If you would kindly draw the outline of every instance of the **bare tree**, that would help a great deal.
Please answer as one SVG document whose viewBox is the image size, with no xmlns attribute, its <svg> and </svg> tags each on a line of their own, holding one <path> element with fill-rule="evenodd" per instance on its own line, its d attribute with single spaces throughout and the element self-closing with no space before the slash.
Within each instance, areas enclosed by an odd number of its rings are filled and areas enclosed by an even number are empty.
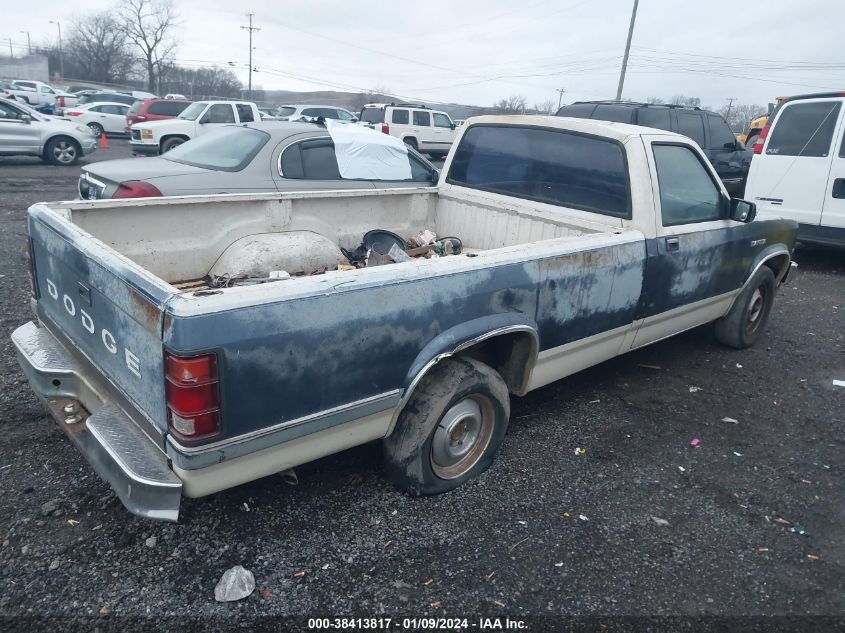
<svg viewBox="0 0 845 633">
<path fill-rule="evenodd" d="M 191 69 L 175 66 L 167 72 L 166 77 L 162 79 L 162 86 L 166 87 L 166 91 L 186 95 L 193 99 L 212 98 L 240 98 L 242 86 L 236 75 L 230 70 L 214 66 L 205 68 Z"/>
<path fill-rule="evenodd" d="M 532 109 L 538 114 L 543 115 L 554 115 L 557 109 L 557 104 L 552 100 L 547 100 L 547 101 L 534 105 Z"/>
<path fill-rule="evenodd" d="M 526 98 L 518 95 L 513 95 L 506 99 L 502 99 L 495 103 L 493 107 L 495 108 L 498 113 L 505 114 L 520 114 L 524 113 L 526 105 Z"/>
<path fill-rule="evenodd" d="M 663 98 L 659 97 L 648 97 L 646 101 L 649 104 L 653 105 L 657 105 L 664 104 L 665 100 Z"/>
<path fill-rule="evenodd" d="M 701 107 L 701 99 L 697 97 L 687 97 L 683 95 L 676 95 L 671 99 L 670 104 L 675 105 L 680 105 L 688 107 Z"/>
<path fill-rule="evenodd" d="M 743 133 L 747 131 L 752 120 L 767 113 L 767 107 L 754 104 L 749 104 L 733 103 L 729 110 L 727 103 L 718 111 L 726 120 L 734 132 L 739 132 Z"/>
<path fill-rule="evenodd" d="M 66 55 L 73 64 L 73 76 L 82 79 L 108 83 L 118 80 L 124 80 L 131 71 L 135 62 L 128 46 L 128 38 L 110 12 L 105 11 L 86 16 L 74 21 L 65 45 Z"/>
<path fill-rule="evenodd" d="M 148 91 L 157 92 L 158 78 L 162 71 L 166 69 L 176 48 L 176 42 L 170 38 L 171 32 L 177 25 L 175 12 L 169 0 L 124 0 L 119 10 L 122 30 L 131 43 L 136 47 L 140 54 L 140 60 L 143 64 L 147 73 Z"/>
</svg>

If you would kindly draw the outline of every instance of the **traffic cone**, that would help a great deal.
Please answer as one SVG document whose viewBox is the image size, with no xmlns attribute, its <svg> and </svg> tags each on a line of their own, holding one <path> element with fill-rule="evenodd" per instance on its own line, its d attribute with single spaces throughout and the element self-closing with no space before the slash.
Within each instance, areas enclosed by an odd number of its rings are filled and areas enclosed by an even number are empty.
<svg viewBox="0 0 845 633">
<path fill-rule="evenodd" d="M 102 149 L 108 149 L 108 143 L 107 138 L 104 132 L 102 132 L 100 138 L 99 147 Z"/>
</svg>

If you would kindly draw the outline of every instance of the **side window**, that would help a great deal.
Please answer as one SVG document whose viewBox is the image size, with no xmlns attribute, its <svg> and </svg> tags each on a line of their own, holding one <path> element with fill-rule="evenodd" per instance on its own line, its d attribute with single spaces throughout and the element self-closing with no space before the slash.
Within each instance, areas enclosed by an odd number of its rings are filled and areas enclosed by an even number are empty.
<svg viewBox="0 0 845 633">
<path fill-rule="evenodd" d="M 844 133 L 842 143 L 839 152 L 839 157 L 845 158 L 845 135 Z"/>
<path fill-rule="evenodd" d="M 314 180 L 341 180 L 333 143 L 329 140 L 305 141 L 301 143 L 302 162 L 305 179 Z"/>
<path fill-rule="evenodd" d="M 354 117 L 347 111 L 338 109 L 336 110 L 337 118 L 342 121 L 352 121 Z"/>
<path fill-rule="evenodd" d="M 637 114 L 637 125 L 659 129 L 668 131 L 672 131 L 671 126 L 671 117 L 669 108 L 656 108 L 647 107 L 640 108 Z"/>
<path fill-rule="evenodd" d="M 613 122 L 631 123 L 632 120 L 633 108 L 615 105 L 598 105 L 595 110 L 591 118 L 601 120 Z"/>
<path fill-rule="evenodd" d="M 513 126 L 479 125 L 468 128 L 454 153 L 447 181 L 458 185 L 526 199 L 618 217 L 630 217 L 630 203 L 628 174 L 623 146 L 615 142 L 570 132 Z"/>
<path fill-rule="evenodd" d="M 430 167 L 423 162 L 416 156 L 409 152 L 408 154 L 408 158 L 410 162 L 411 170 L 411 180 L 418 182 L 432 182 L 432 171 Z"/>
<path fill-rule="evenodd" d="M 40 90 L 42 93 L 49 94 L 53 94 L 54 92 L 52 89 L 46 86 L 41 86 Z"/>
<path fill-rule="evenodd" d="M 701 114 L 697 112 L 689 112 L 677 110 L 678 129 L 678 133 L 692 139 L 702 147 L 705 145 L 703 124 Z"/>
<path fill-rule="evenodd" d="M 729 144 L 731 149 L 735 146 L 736 139 L 725 120 L 718 116 L 708 114 L 707 118 L 710 134 L 710 138 L 709 147 L 714 150 L 727 149 Z"/>
<path fill-rule="evenodd" d="M 433 116 L 434 126 L 444 128 L 452 128 L 452 123 L 448 116 L 439 113 L 435 113 L 431 116 Z"/>
<path fill-rule="evenodd" d="M 564 106 L 557 111 L 557 116 L 561 116 L 579 118 L 590 118 L 595 108 L 595 104 L 581 103 L 577 103 L 568 106 Z"/>
<path fill-rule="evenodd" d="M 720 192 L 697 155 L 691 148 L 680 145 L 667 145 L 653 144 L 653 150 L 660 192 L 662 222 L 664 226 L 669 226 L 717 220 L 722 217 L 721 198 Z"/>
<path fill-rule="evenodd" d="M 106 114 L 120 115 L 125 113 L 125 110 L 121 111 L 121 106 L 111 105 L 106 105 L 102 107 L 102 112 Z"/>
<path fill-rule="evenodd" d="M 409 124 L 409 111 L 407 110 L 394 109 L 392 112 L 391 122 L 395 124 Z"/>
<path fill-rule="evenodd" d="M 284 178 L 300 179 L 304 177 L 303 173 L 300 143 L 294 143 L 285 149 L 281 157 L 281 170 Z"/>
<path fill-rule="evenodd" d="M 99 105 L 91 107 L 87 110 L 90 112 L 94 112 L 99 113 L 103 111 L 103 109 L 102 111 L 103 106 Z"/>
<path fill-rule="evenodd" d="M 767 155 L 818 157 L 825 157 L 829 155 L 833 134 L 835 130 L 841 105 L 840 102 L 822 102 L 802 103 L 798 102 L 785 106 L 775 122 L 765 151 Z"/>
<path fill-rule="evenodd" d="M 215 104 L 210 106 L 208 110 L 202 117 L 201 123 L 235 123 L 234 113 L 230 104 Z"/>
<path fill-rule="evenodd" d="M 236 104 L 237 111 L 239 120 L 243 123 L 250 122 L 254 122 L 254 117 L 252 109 L 249 105 L 240 103 Z"/>
<path fill-rule="evenodd" d="M 413 110 L 413 124 L 416 126 L 422 126 L 429 127 L 431 124 L 431 118 L 429 112 L 425 111 Z"/>
<path fill-rule="evenodd" d="M 20 113 L 15 109 L 3 103 L 0 103 L 0 120 L 16 120 L 20 119 Z"/>
</svg>

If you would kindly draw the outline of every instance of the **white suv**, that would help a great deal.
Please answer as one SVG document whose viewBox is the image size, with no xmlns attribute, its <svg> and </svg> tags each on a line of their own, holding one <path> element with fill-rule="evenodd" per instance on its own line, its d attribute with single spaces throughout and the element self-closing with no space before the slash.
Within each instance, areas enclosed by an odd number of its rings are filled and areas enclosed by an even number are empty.
<svg viewBox="0 0 845 633">
<path fill-rule="evenodd" d="M 407 144 L 418 151 L 427 153 L 433 157 L 446 156 L 457 136 L 456 125 L 446 112 L 432 110 L 424 105 L 404 103 L 378 104 L 364 104 L 360 114 L 360 123 L 403 140 Z"/>
</svg>

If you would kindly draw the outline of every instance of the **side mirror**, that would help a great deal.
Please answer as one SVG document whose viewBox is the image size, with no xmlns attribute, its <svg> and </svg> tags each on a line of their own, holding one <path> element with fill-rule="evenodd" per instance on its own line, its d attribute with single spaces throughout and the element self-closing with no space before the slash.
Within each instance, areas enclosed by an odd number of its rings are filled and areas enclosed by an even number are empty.
<svg viewBox="0 0 845 633">
<path fill-rule="evenodd" d="M 439 170 L 437 169 L 433 169 L 431 173 L 431 179 L 432 183 L 437 184 L 439 180 L 440 174 Z"/>
<path fill-rule="evenodd" d="M 450 127 L 451 127 L 452 130 L 455 130 L 456 128 L 456 124 L 454 123 L 452 123 Z"/>
<path fill-rule="evenodd" d="M 729 218 L 732 220 L 745 223 L 748 223 L 754 220 L 756 216 L 756 204 L 748 201 L 736 198 L 732 198 L 730 202 L 730 209 Z"/>
<path fill-rule="evenodd" d="M 32 122 L 32 118 L 31 116 L 27 114 L 23 114 L 22 116 L 21 114 L 21 120 L 23 123 L 28 125 Z"/>
<path fill-rule="evenodd" d="M 352 123 L 357 123 L 359 121 L 358 117 L 354 117 L 353 115 L 353 118 L 351 120 Z"/>
</svg>

